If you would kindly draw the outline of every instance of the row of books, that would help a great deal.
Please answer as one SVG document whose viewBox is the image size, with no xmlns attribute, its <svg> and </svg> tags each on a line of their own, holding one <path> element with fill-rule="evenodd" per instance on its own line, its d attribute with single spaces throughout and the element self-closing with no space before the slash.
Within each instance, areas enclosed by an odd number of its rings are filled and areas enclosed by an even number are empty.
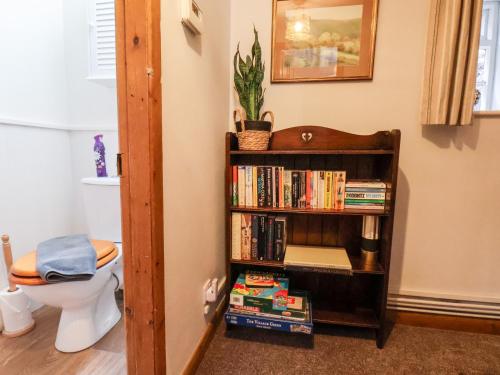
<svg viewBox="0 0 500 375">
<path fill-rule="evenodd" d="M 286 217 L 263 214 L 256 214 L 238 213 L 232 213 L 231 232 L 232 247 L 231 255 L 234 260 L 270 260 L 282 261 L 284 257 L 286 245 L 286 227 L 287 221 Z"/>
<path fill-rule="evenodd" d="M 239 274 L 230 294 L 229 308 L 225 314 L 225 321 L 229 324 L 299 333 L 311 334 L 313 326 L 311 316 L 311 308 L 308 293 L 301 291 L 288 291 L 289 279 L 281 275 L 270 273 L 247 272 Z"/>
<path fill-rule="evenodd" d="M 366 182 L 358 182 L 350 181 L 346 183 L 345 200 L 345 207 L 351 209 L 378 210 L 384 209 L 388 197 L 387 184 L 383 182 L 374 181 Z"/>
<path fill-rule="evenodd" d="M 250 166 L 234 165 L 232 169 L 232 176 L 231 197 L 233 206 L 248 207 L 302 208 L 331 209 L 344 209 L 346 179 L 346 171 L 287 170 L 283 167 L 275 166 Z"/>
</svg>

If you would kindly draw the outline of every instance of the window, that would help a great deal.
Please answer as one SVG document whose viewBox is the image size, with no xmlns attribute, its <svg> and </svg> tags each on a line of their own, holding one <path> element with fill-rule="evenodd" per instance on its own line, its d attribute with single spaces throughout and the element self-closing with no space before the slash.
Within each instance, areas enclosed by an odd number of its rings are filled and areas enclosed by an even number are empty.
<svg viewBox="0 0 500 375">
<path fill-rule="evenodd" d="M 487 111 L 500 110 L 500 39 L 499 35 L 500 21 L 500 0 L 484 0 L 483 7 L 481 27 L 476 86 L 479 95 L 474 109 L 477 111 Z"/>
<path fill-rule="evenodd" d="M 115 17 L 114 0 L 89 0 L 89 79 L 97 79 L 114 80 L 116 77 L 116 62 L 115 39 Z"/>
</svg>

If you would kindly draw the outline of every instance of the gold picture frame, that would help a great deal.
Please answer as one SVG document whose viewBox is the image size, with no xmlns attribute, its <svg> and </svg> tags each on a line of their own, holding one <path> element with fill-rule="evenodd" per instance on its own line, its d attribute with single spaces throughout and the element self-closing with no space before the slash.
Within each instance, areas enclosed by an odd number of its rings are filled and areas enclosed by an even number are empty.
<svg viewBox="0 0 500 375">
<path fill-rule="evenodd" d="M 378 0 L 273 0 L 273 17 L 271 71 L 271 82 L 275 83 L 350 80 L 372 80 L 373 72 L 378 6 Z"/>
</svg>

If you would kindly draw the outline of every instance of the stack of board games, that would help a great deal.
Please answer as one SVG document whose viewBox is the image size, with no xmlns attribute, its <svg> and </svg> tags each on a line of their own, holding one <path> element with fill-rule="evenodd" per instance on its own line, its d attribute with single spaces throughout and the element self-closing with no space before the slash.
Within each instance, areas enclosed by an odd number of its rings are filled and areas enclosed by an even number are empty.
<svg viewBox="0 0 500 375">
<path fill-rule="evenodd" d="M 286 217 L 262 214 L 239 213 L 232 213 L 231 232 L 231 256 L 233 260 L 283 261 L 286 245 Z"/>
<path fill-rule="evenodd" d="M 312 334 L 311 308 L 308 293 L 303 291 L 288 292 L 289 280 L 276 274 L 247 272 L 246 274 L 240 274 L 230 294 L 230 305 L 224 316 L 228 324 L 267 329 L 296 333 Z"/>
<path fill-rule="evenodd" d="M 346 183 L 345 198 L 345 207 L 351 209 L 379 210 L 383 210 L 385 208 L 386 200 L 387 187 L 386 183 L 379 181 L 349 181 Z"/>
<path fill-rule="evenodd" d="M 279 166 L 261 166 L 235 165 L 232 167 L 231 200 L 233 207 L 285 208 L 314 209 L 333 209 L 340 210 L 344 208 L 344 199 L 346 179 L 346 171 L 289 170 Z"/>
</svg>

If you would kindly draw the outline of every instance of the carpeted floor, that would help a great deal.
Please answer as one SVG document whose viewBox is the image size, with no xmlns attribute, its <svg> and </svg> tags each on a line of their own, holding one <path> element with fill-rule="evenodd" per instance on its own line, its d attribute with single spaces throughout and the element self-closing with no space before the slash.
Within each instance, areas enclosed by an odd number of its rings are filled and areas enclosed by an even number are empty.
<svg viewBox="0 0 500 375">
<path fill-rule="evenodd" d="M 322 327 L 316 331 L 313 340 L 303 336 L 289 335 L 268 331 L 255 330 L 238 327 L 226 332 L 225 324 L 221 323 L 196 374 L 285 374 L 289 375 L 296 374 L 417 374 L 480 374 L 489 375 L 500 374 L 500 336 L 469 333 L 399 325 L 395 325 L 384 349 L 377 349 L 373 337 L 373 333 L 368 330 Z"/>
</svg>

